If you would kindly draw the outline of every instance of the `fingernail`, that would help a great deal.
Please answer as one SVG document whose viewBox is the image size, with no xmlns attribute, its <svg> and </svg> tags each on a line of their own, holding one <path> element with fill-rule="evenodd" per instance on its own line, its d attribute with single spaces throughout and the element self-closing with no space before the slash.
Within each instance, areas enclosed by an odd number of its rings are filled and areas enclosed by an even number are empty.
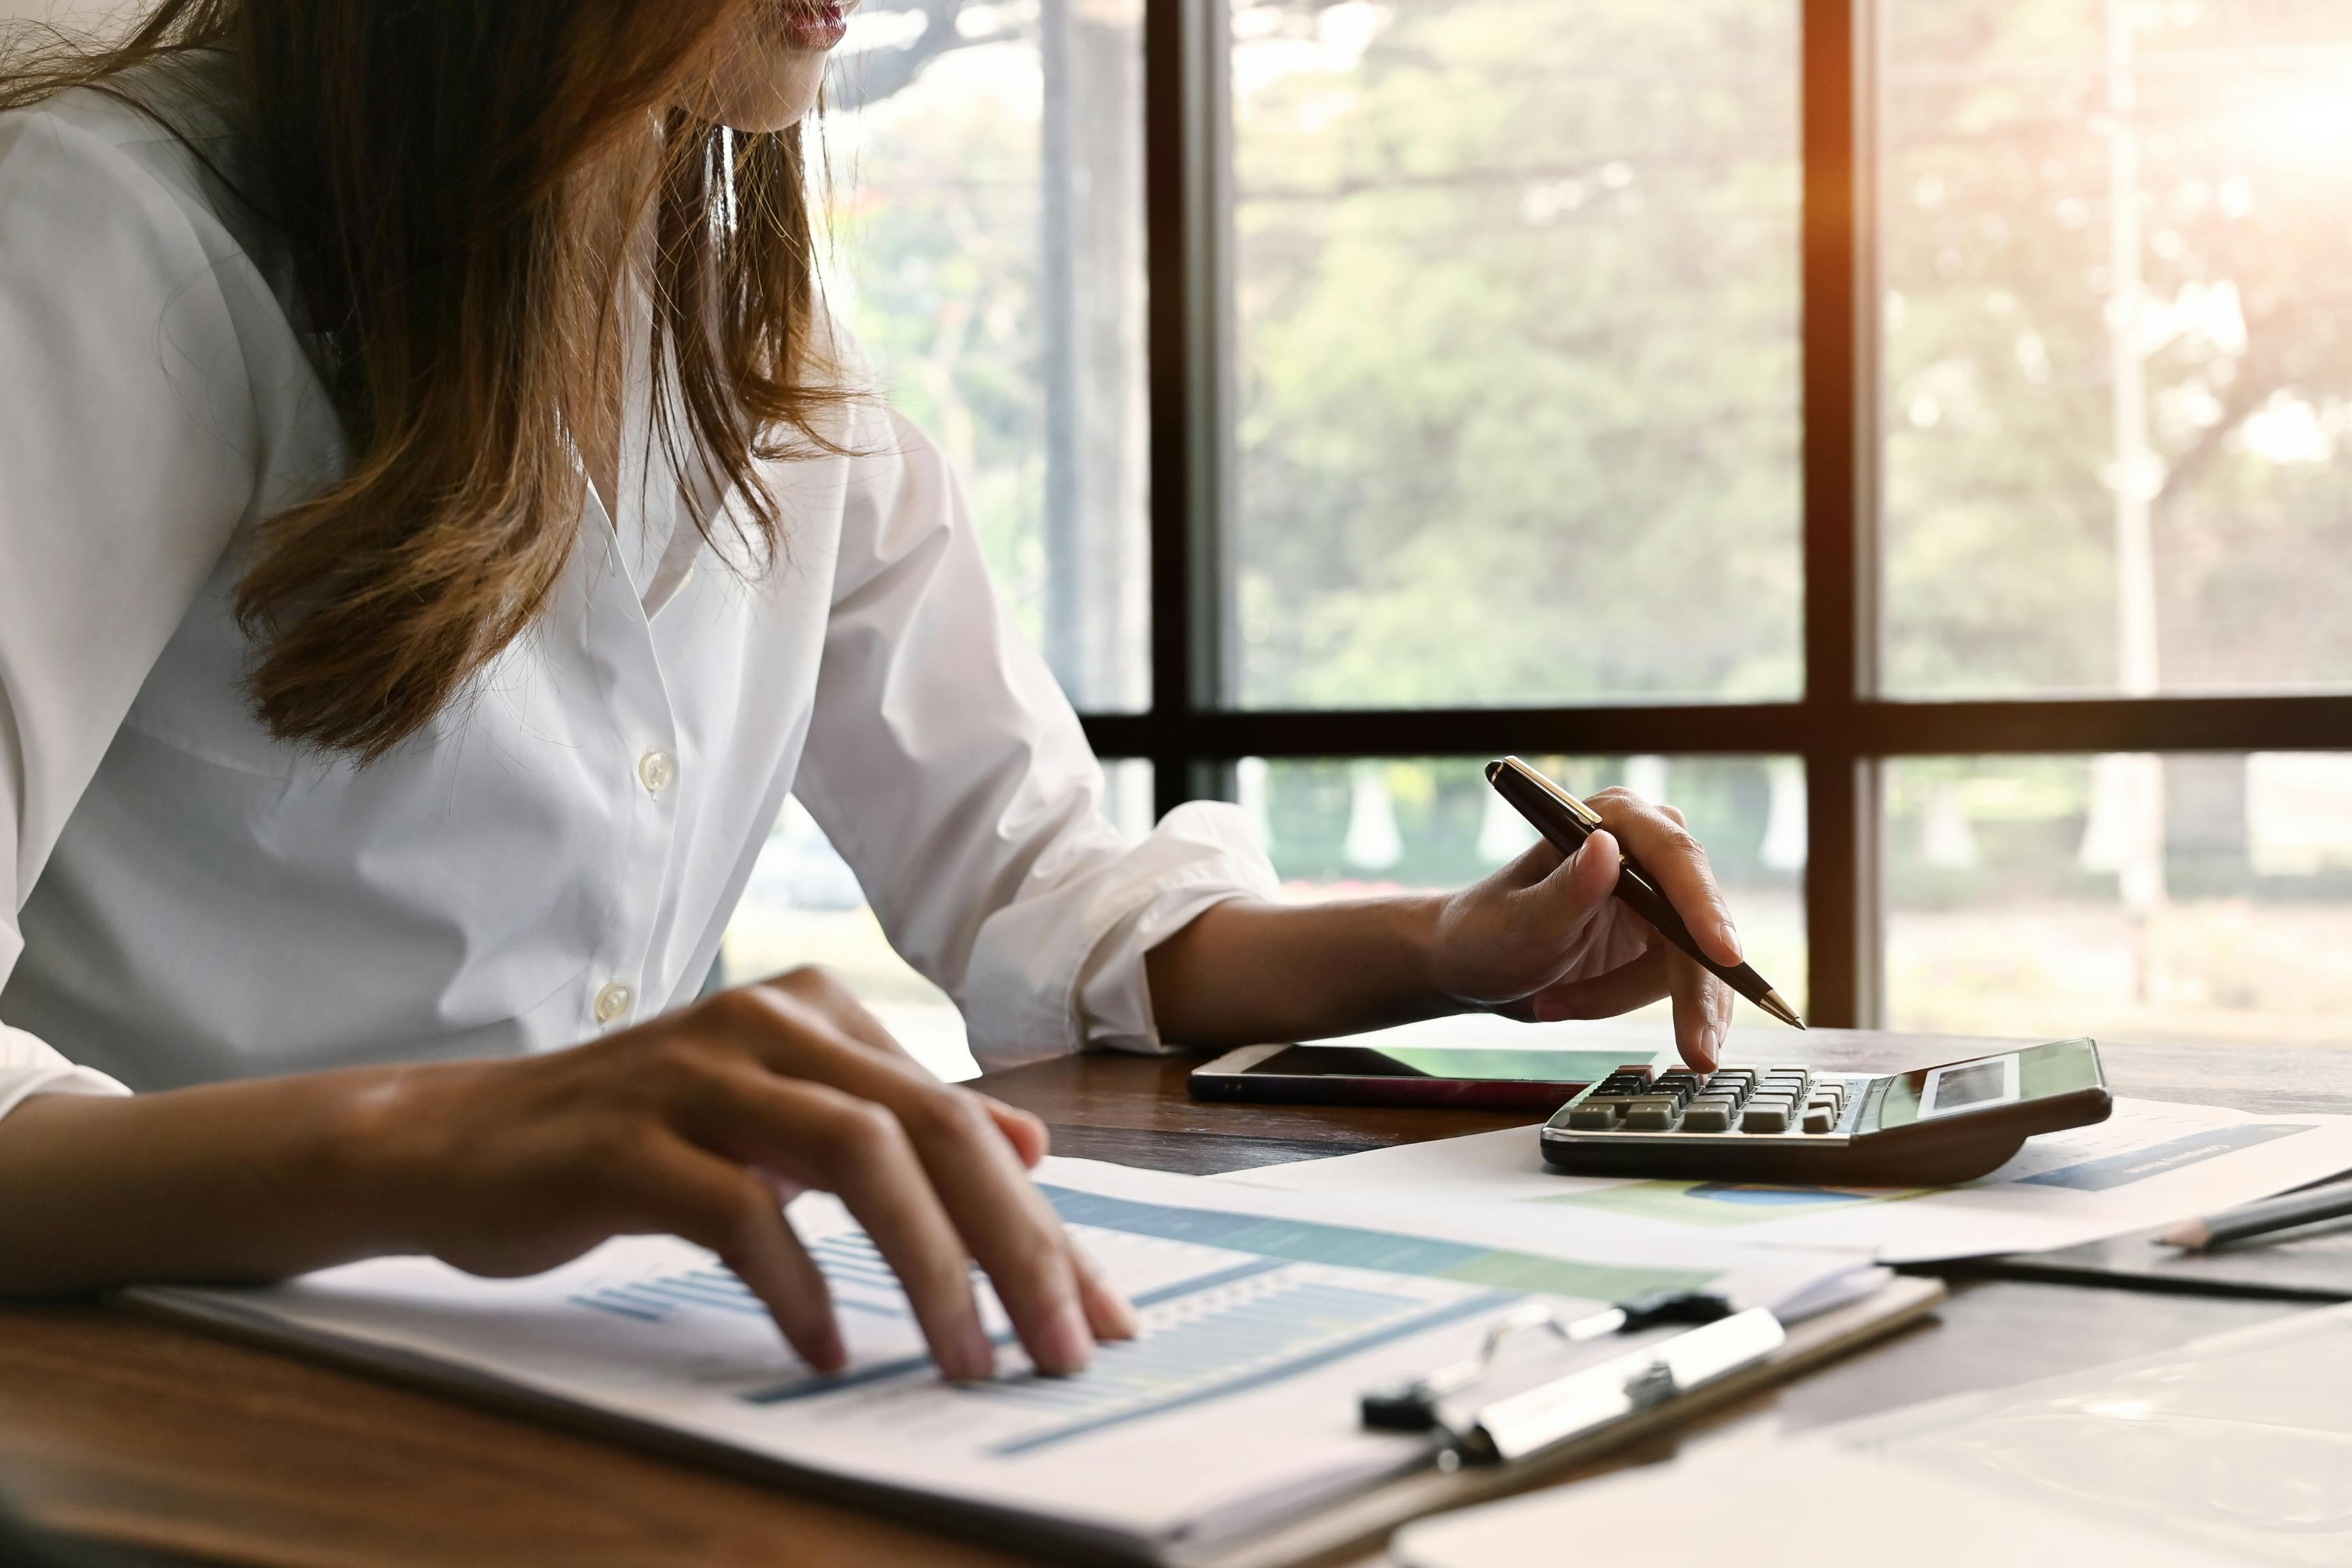
<svg viewBox="0 0 2352 1568">
<path fill-rule="evenodd" d="M 1704 1066 L 1711 1069 L 1720 1062 L 1721 1033 L 1717 1026 L 1711 1024 L 1702 1026 L 1700 1045 Z"/>
<path fill-rule="evenodd" d="M 810 1347 L 806 1358 L 815 1371 L 828 1373 L 840 1371 L 846 1365 L 848 1358 L 845 1344 L 838 1329 L 830 1324 L 810 1335 Z"/>
<path fill-rule="evenodd" d="M 1038 1359 L 1040 1369 L 1051 1373 L 1066 1374 L 1082 1371 L 1091 1358 L 1095 1342 L 1078 1302 L 1073 1298 L 1064 1300 L 1050 1316 L 1041 1336 Z"/>
<path fill-rule="evenodd" d="M 1720 931 L 1721 940 L 1727 951 L 1731 954 L 1734 961 L 1744 959 L 1744 953 L 1736 927 L 1727 918 L 1722 921 Z"/>
</svg>

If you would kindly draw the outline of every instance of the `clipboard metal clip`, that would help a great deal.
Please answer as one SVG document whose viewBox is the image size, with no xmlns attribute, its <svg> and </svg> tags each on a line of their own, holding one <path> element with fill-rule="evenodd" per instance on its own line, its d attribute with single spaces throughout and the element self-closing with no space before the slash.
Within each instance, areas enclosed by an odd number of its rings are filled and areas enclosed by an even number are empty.
<svg viewBox="0 0 2352 1568">
<path fill-rule="evenodd" d="M 1764 1308 L 1735 1312 L 1721 1297 L 1662 1292 L 1572 1322 L 1542 1303 L 1527 1303 L 1494 1321 L 1477 1354 L 1415 1379 L 1370 1391 L 1361 1397 L 1362 1421 L 1371 1429 L 1434 1433 L 1441 1438 L 1440 1463 L 1507 1463 L 1620 1420 L 1660 1407 L 1701 1384 L 1763 1359 L 1780 1348 L 1786 1338 L 1777 1319 Z M 1671 1322 L 1703 1324 L 1680 1334 L 1473 1407 L 1457 1397 L 1490 1376 L 1507 1344 L 1521 1336 L 1540 1332 L 1569 1345 Z"/>
</svg>

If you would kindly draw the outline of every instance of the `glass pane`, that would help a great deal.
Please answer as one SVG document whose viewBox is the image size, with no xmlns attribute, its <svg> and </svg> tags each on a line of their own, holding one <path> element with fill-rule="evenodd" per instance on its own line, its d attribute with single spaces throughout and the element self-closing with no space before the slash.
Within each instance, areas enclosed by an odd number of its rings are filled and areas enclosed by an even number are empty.
<svg viewBox="0 0 2352 1568">
<path fill-rule="evenodd" d="M 835 68 L 825 130 L 835 256 L 826 286 L 856 330 L 884 391 L 940 444 L 965 484 L 1000 588 L 1081 710 L 1136 710 L 1147 704 L 1149 618 L 1141 147 L 1140 0 L 869 0 L 854 13 Z"/>
<path fill-rule="evenodd" d="M 2352 752 L 1916 759 L 1885 769 L 1889 1013 L 1895 1028 L 2037 1037 L 2237 1039 L 2326 1047 L 2352 1044 Z"/>
<path fill-rule="evenodd" d="M 1305 901 L 1404 890 L 1453 889 L 1482 878 L 1536 842 L 1534 831 L 1485 782 L 1481 761 L 1467 759 L 1280 762 L 1245 758 L 1237 772 L 1241 802 L 1268 845 L 1287 900 Z M 1704 844 L 1732 908 L 1749 962 L 1801 1013 L 1805 1005 L 1807 954 L 1801 888 L 1806 857 L 1806 796 L 1802 766 L 1795 758 L 1638 757 L 1528 759 L 1570 791 L 1586 795 L 1613 783 L 1679 806 Z M 1763 1016 L 1741 1004 L 1741 1020 L 1759 1023 Z M 1666 1016 L 1663 1003 L 1644 1015 Z"/>
<path fill-rule="evenodd" d="M 1901 695 L 2188 691 L 2331 687 L 2352 681 L 2352 622 L 2340 613 L 2352 576 L 2352 300 L 2342 285 L 2345 215 L 2352 200 L 2352 10 L 2335 3 L 2100 0 L 1890 0 L 1883 106 L 1886 679 Z"/>
<path fill-rule="evenodd" d="M 1793 696 L 1801 685 L 1799 625 L 1798 6 L 1790 0 L 1563 5 L 1557 0 L 1451 0 L 1397 6 L 1356 0 L 1233 0 L 1239 459 L 1234 612 L 1237 700 L 1251 706 L 1470 705 Z"/>
<path fill-rule="evenodd" d="M 834 968 L 918 1059 L 942 1078 L 958 1080 L 977 1075 L 959 1015 L 948 997 L 893 952 L 849 868 L 797 800 L 789 798 L 758 859 L 723 940 L 717 984 L 740 984 L 808 963 Z M 1123 761 L 1106 764 L 1110 816 L 1130 840 L 1143 837 L 1152 823 L 1153 772 L 1149 762 Z"/>
</svg>

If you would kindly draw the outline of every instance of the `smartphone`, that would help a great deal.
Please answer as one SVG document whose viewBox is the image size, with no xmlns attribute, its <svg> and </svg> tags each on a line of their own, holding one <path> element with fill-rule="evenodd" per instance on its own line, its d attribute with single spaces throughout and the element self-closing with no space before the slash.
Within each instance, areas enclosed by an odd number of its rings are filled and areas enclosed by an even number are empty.
<svg viewBox="0 0 2352 1568">
<path fill-rule="evenodd" d="M 1208 1100 L 1439 1107 L 1549 1112 L 1622 1064 L 1623 1050 L 1464 1048 L 1341 1045 L 1267 1045 L 1234 1050 L 1193 1070 L 1187 1079 L 1193 1098 Z"/>
</svg>

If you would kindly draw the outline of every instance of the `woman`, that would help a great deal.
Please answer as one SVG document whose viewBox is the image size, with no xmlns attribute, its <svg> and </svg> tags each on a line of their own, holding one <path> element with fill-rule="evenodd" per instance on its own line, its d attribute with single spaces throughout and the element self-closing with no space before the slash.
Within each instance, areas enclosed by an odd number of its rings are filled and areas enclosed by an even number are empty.
<svg viewBox="0 0 2352 1568">
<path fill-rule="evenodd" d="M 726 920 L 784 793 L 794 788 L 850 860 L 898 948 L 953 995 L 991 1066 L 1101 1044 L 1141 1049 L 1307 1037 L 1478 1007 L 1538 1019 L 1607 1014 L 1672 994 L 1685 1056 L 1716 1058 L 1729 994 L 1609 900 L 1620 850 L 1601 834 L 1569 864 L 1545 847 L 1459 894 L 1287 909 L 1229 809 L 1189 806 L 1131 847 L 1101 816 L 1101 776 L 1057 688 L 994 604 L 960 494 L 932 446 L 866 395 L 815 289 L 800 132 L 843 15 L 814 0 L 169 0 L 118 50 L 16 58 L 0 88 L 0 1290 L 32 1293 L 153 1279 L 262 1279 L 368 1255 L 417 1251 L 487 1275 L 545 1269 L 617 1233 L 671 1231 L 716 1249 L 818 1368 L 845 1359 L 823 1282 L 779 1208 L 799 1188 L 837 1192 L 889 1258 L 947 1374 L 991 1371 L 969 1264 L 985 1268 L 1036 1365 L 1067 1373 L 1134 1322 L 1026 1179 L 1045 1140 L 1032 1117 L 927 1077 L 835 981 L 811 970 L 697 1001 Z M 1613 792 L 1598 802 L 1723 961 L 1738 948 L 1702 855 L 1672 812 Z"/>
</svg>

